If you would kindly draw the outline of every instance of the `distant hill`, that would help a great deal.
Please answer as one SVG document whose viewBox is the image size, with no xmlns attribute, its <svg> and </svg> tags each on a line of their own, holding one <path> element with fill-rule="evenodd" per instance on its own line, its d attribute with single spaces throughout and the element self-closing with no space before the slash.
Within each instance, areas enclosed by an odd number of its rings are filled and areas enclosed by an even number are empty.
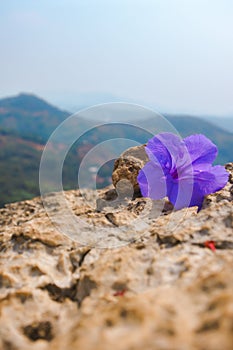
<svg viewBox="0 0 233 350">
<path fill-rule="evenodd" d="M 28 138 L 30 135 L 40 141 L 45 142 L 56 127 L 71 114 L 61 110 L 49 104 L 42 99 L 30 94 L 21 94 L 15 97 L 6 98 L 0 100 L 0 128 L 3 130 L 14 131 L 20 136 Z"/>
<path fill-rule="evenodd" d="M 213 124 L 221 128 L 222 129 L 227 131 L 233 133 L 233 115 L 230 117 L 219 117 L 213 116 L 215 117 L 208 116 L 204 116 L 203 119 L 208 121 Z"/>
<path fill-rule="evenodd" d="M 51 105 L 42 99 L 30 94 L 19 94 L 21 95 L 0 100 L 0 207 L 6 203 L 31 198 L 39 194 L 38 177 L 40 159 L 44 145 L 51 134 L 57 126 L 67 118 L 70 114 Z M 69 189 L 77 187 L 77 176 L 79 165 L 86 153 L 93 147 L 110 138 L 126 138 L 134 140 L 140 143 L 146 143 L 148 139 L 148 133 L 130 127 L 124 128 L 120 125 L 115 124 L 114 128 L 107 126 L 103 126 L 88 132 L 76 142 L 70 150 L 64 163 L 63 172 L 63 184 L 65 189 Z M 232 134 L 204 120 L 195 117 L 187 116 L 176 116 L 166 115 L 166 117 L 181 134 L 183 137 L 195 133 L 203 133 L 219 146 L 219 150 L 218 163 L 223 164 L 232 161 L 233 138 Z M 113 160 L 105 164 L 99 171 L 97 179 L 97 187 L 105 186 L 109 184 L 113 165 Z M 118 150 L 112 146 L 106 148 L 102 154 L 98 154 L 98 159 L 91 159 L 87 165 L 87 172 L 99 162 L 102 164 L 113 154 L 117 154 Z M 80 128 L 85 130 L 88 125 L 88 120 L 79 118 Z M 151 121 L 149 119 L 140 121 L 141 126 L 150 129 Z M 54 152 L 59 152 L 59 148 L 62 144 L 54 145 Z M 87 180 L 86 187 L 91 186 L 87 176 Z M 69 139 L 69 130 L 65 138 Z"/>
</svg>

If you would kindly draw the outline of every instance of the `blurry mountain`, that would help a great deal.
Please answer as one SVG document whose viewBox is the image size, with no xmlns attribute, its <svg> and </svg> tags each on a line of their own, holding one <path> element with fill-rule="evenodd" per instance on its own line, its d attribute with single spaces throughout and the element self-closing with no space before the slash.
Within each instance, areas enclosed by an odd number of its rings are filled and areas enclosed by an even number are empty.
<svg viewBox="0 0 233 350">
<path fill-rule="evenodd" d="M 51 105 L 42 99 L 30 94 L 19 94 L 21 95 L 0 100 L 0 207 L 6 203 L 31 198 L 39 194 L 38 182 L 40 158 L 44 147 L 50 135 L 70 114 Z M 140 143 L 146 143 L 149 137 L 147 132 L 132 127 L 122 128 L 122 124 L 115 124 L 114 127 L 106 125 L 89 131 L 82 136 L 71 148 L 65 160 L 63 170 L 63 183 L 64 189 L 77 188 L 77 176 L 80 163 L 87 153 L 95 146 L 109 139 L 119 138 L 135 140 Z M 219 151 L 217 163 L 222 164 L 232 161 L 233 135 L 206 121 L 195 117 L 187 116 L 177 116 L 165 115 L 171 124 L 184 136 L 196 133 L 203 133 L 218 145 Z M 127 145 L 123 140 L 120 146 L 112 144 L 105 147 L 102 152 L 94 153 L 94 158 L 87 161 L 86 168 L 87 175 L 85 185 L 90 188 L 92 184 L 91 176 L 98 164 L 103 164 L 97 175 L 97 187 L 103 187 L 109 184 L 111 180 L 111 174 L 114 160 L 108 161 L 111 157 L 116 158 Z M 58 154 L 70 136 L 68 129 L 63 140 L 57 140 L 57 144 L 52 146 L 54 155 Z M 78 129 L 87 130 L 89 123 L 85 118 L 78 118 Z M 141 120 L 140 125 L 150 130 L 151 119 Z"/>
<path fill-rule="evenodd" d="M 221 128 L 222 129 L 227 131 L 233 133 L 233 116 L 224 117 L 208 116 L 204 116 L 203 118 L 213 124 Z"/>
<path fill-rule="evenodd" d="M 45 142 L 56 127 L 70 115 L 70 113 L 61 110 L 47 103 L 46 101 L 31 94 L 21 94 L 15 97 L 6 98 L 0 100 L 0 128 L 4 130 L 13 131 L 19 135 L 27 138 L 31 135 L 35 139 Z"/>
</svg>

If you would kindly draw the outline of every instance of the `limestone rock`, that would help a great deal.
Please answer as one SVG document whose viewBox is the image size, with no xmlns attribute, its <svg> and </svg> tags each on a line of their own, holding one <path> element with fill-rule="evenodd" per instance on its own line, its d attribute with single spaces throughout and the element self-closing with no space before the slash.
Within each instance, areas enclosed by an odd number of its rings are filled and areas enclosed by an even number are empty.
<svg viewBox="0 0 233 350">
<path fill-rule="evenodd" d="M 123 179 L 126 179 L 132 184 L 135 195 L 140 194 L 139 186 L 137 182 L 137 178 L 139 170 L 149 161 L 148 157 L 145 151 L 145 145 L 138 146 L 132 147 L 122 153 L 120 157 L 115 161 L 114 168 L 112 176 L 113 185 L 116 187 L 118 183 Z M 127 191 L 127 183 L 125 188 Z M 124 190 L 121 191 L 124 192 Z"/>
<path fill-rule="evenodd" d="M 96 192 L 88 190 L 84 193 L 77 191 L 68 191 L 65 195 L 74 214 L 77 218 L 77 230 L 82 230 L 82 220 L 87 220 L 95 229 L 88 234 L 92 235 L 100 230 L 114 234 L 118 239 L 122 239 L 122 228 L 128 224 L 131 230 L 129 244 L 112 249 L 100 249 L 93 245 L 85 246 L 72 240 L 63 234 L 50 222 L 40 198 L 8 205 L 0 213 L 0 350 L 72 350 L 77 349 L 92 350 L 127 349 L 192 350 L 231 350 L 233 342 L 233 279 L 232 275 L 233 257 L 233 163 L 226 166 L 231 175 L 228 183 L 224 189 L 206 198 L 202 209 L 198 214 L 195 207 L 177 211 L 163 210 L 164 202 L 153 203 L 150 210 L 151 201 L 144 198 L 138 198 L 113 207 L 105 207 L 97 211 L 95 206 L 97 197 L 116 201 L 114 189 L 106 198 L 105 191 Z M 57 194 L 50 197 L 52 211 L 65 220 L 63 207 L 56 205 Z M 136 236 L 136 228 L 141 222 L 145 222 L 143 234 Z M 133 239 L 132 221 L 140 219 L 135 226 L 135 239 Z"/>
</svg>

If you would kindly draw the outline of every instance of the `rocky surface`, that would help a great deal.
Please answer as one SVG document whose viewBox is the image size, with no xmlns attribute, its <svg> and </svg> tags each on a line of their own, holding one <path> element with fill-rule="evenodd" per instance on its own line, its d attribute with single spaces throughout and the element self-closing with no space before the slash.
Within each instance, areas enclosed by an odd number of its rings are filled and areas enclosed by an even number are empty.
<svg viewBox="0 0 233 350">
<path fill-rule="evenodd" d="M 123 188 L 121 192 L 127 192 L 127 187 L 130 183 L 133 188 L 135 195 L 140 194 L 140 190 L 139 186 L 137 182 L 137 177 L 140 169 L 147 163 L 149 159 L 145 151 L 145 145 L 138 146 L 132 147 L 125 151 L 121 155 L 115 162 L 112 177 L 113 184 L 116 188 L 118 183 L 124 179 L 128 180 L 128 185 L 127 182 L 125 187 L 123 182 L 122 184 Z"/>
<path fill-rule="evenodd" d="M 190 350 L 194 349 L 207 350 L 232 350 L 233 338 L 233 279 L 232 275 L 233 257 L 233 164 L 228 164 L 227 169 L 231 174 L 227 186 L 222 190 L 206 198 L 202 209 L 198 214 L 195 207 L 173 212 L 166 203 L 153 203 L 153 209 L 139 220 L 145 221 L 145 228 L 133 240 L 132 224 L 143 213 L 148 201 L 142 198 L 111 205 L 112 201 L 117 201 L 114 189 L 101 194 L 96 206 L 90 204 L 79 191 L 70 191 L 65 194 L 71 209 L 77 219 L 77 232 L 83 229 L 81 222 L 86 221 L 93 228 L 92 235 L 100 229 L 120 237 L 122 227 L 130 226 L 130 240 L 115 248 L 101 249 L 92 244 L 85 246 L 65 236 L 52 224 L 39 198 L 32 200 L 8 205 L 0 211 L 0 349 L 7 350 L 48 350 L 72 350 L 77 349 L 94 350 L 123 349 Z M 49 205 L 66 226 L 66 218 L 64 208 L 55 205 L 57 196 L 53 193 L 53 201 Z M 96 193 L 87 190 L 85 195 L 91 199 L 96 198 Z"/>
</svg>

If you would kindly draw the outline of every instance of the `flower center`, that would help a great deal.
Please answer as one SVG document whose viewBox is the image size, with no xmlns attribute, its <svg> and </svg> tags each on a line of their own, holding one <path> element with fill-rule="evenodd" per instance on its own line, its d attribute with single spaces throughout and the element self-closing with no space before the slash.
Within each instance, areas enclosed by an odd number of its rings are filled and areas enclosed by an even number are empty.
<svg viewBox="0 0 233 350">
<path fill-rule="evenodd" d="M 177 180 L 178 178 L 178 173 L 176 168 L 172 170 L 171 175 L 174 180 Z"/>
</svg>

